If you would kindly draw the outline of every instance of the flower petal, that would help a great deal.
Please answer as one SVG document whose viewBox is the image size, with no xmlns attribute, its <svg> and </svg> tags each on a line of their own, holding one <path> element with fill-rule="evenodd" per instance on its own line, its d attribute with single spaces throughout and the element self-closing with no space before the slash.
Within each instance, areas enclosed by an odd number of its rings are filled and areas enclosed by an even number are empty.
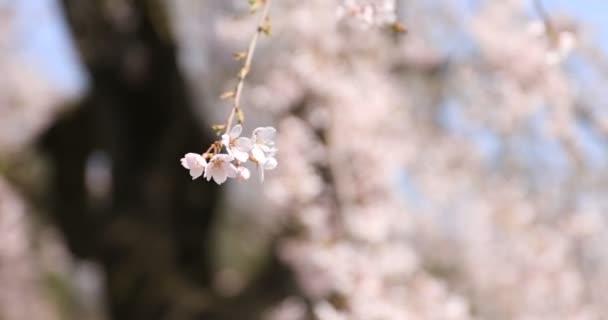
<svg viewBox="0 0 608 320">
<path fill-rule="evenodd" d="M 229 135 L 231 140 L 233 140 L 237 138 L 241 135 L 243 127 L 239 124 L 237 124 L 230 130 L 230 134 Z"/>
<path fill-rule="evenodd" d="M 227 176 L 226 171 L 222 170 L 215 170 L 214 173 L 213 178 L 215 182 L 219 185 L 220 185 L 226 181 L 227 180 Z"/>
<path fill-rule="evenodd" d="M 273 148 L 268 145 L 264 144 L 262 144 L 260 145 L 257 146 L 266 154 L 269 154 Z"/>
<path fill-rule="evenodd" d="M 192 178 L 192 180 L 194 180 L 200 177 L 203 173 L 205 169 L 204 167 L 196 167 L 198 168 L 194 168 L 190 169 L 190 174 Z"/>
<path fill-rule="evenodd" d="M 185 157 L 180 160 L 181 161 L 181 165 L 186 169 L 190 169 L 186 158 Z"/>
<path fill-rule="evenodd" d="M 251 153 L 254 159 L 259 163 L 264 163 L 266 159 L 266 157 L 263 151 L 259 148 L 258 147 L 254 147 L 251 151 Z"/>
<path fill-rule="evenodd" d="M 266 155 L 269 157 L 274 157 L 278 151 L 279 150 L 275 147 L 272 147 L 268 148 L 268 151 L 266 151 Z"/>
<path fill-rule="evenodd" d="M 265 162 L 264 165 L 264 169 L 267 170 L 272 170 L 276 168 L 278 164 L 277 159 L 273 157 L 268 157 Z"/>
<path fill-rule="evenodd" d="M 250 172 L 248 168 L 241 166 L 237 168 L 238 170 L 238 176 L 237 174 L 238 179 L 243 180 L 248 180 L 250 177 Z"/>
<path fill-rule="evenodd" d="M 276 131 L 277 130 L 273 127 L 268 126 L 270 127 L 259 127 L 255 129 L 254 129 L 253 133 L 256 138 L 261 139 L 265 142 L 268 141 L 273 141 Z"/>
<path fill-rule="evenodd" d="M 244 163 L 249 159 L 249 153 L 247 152 L 241 151 L 234 149 L 232 150 L 232 154 L 239 162 Z"/>
<path fill-rule="evenodd" d="M 221 141 L 222 145 L 223 145 L 228 148 L 230 145 L 230 136 L 227 134 L 223 134 L 221 137 Z"/>
<path fill-rule="evenodd" d="M 253 143 L 250 138 L 242 137 L 241 137 L 233 141 L 234 148 L 240 151 L 247 152 L 251 151 L 253 147 Z"/>
<path fill-rule="evenodd" d="M 232 162 L 234 159 L 235 158 L 231 155 L 227 154 L 218 154 L 214 156 L 211 161 L 217 161 L 228 162 Z"/>
<path fill-rule="evenodd" d="M 224 169 L 226 173 L 226 175 L 230 178 L 235 178 L 238 174 L 238 170 L 236 166 L 235 166 L 231 163 L 227 163 Z"/>
<path fill-rule="evenodd" d="M 197 156 L 196 160 L 198 165 L 202 167 L 206 167 L 207 166 L 207 162 L 204 157 L 201 157 L 203 156 L 197 154 Z"/>
<path fill-rule="evenodd" d="M 215 171 L 214 165 L 211 165 L 207 166 L 204 172 L 204 178 L 208 181 L 210 181 Z"/>
<path fill-rule="evenodd" d="M 187 169 L 200 166 L 200 162 L 199 158 L 203 160 L 204 161 L 200 155 L 195 153 L 187 153 L 182 160 L 182 165 Z"/>
</svg>

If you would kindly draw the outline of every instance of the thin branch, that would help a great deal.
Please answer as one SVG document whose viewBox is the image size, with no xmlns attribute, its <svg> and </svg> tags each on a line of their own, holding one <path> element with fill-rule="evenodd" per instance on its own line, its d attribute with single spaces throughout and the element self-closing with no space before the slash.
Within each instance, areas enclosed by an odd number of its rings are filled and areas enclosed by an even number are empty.
<svg viewBox="0 0 608 320">
<path fill-rule="evenodd" d="M 241 69 L 238 78 L 239 80 L 235 88 L 234 104 L 226 124 L 225 132 L 229 133 L 235 116 L 240 110 L 240 102 L 243 90 L 245 78 L 246 78 L 250 70 L 253 58 L 257 45 L 258 40 L 261 34 L 265 32 L 265 28 L 264 25 L 269 16 L 269 11 L 273 0 L 262 0 L 264 5 L 262 13 L 259 18 L 256 32 L 250 42 L 246 56 L 246 60 L 245 63 Z"/>
<path fill-rule="evenodd" d="M 543 21 L 545 28 L 551 42 L 552 44 L 557 38 L 557 34 L 556 30 L 553 25 L 548 14 L 543 5 L 541 0 L 533 0 L 533 3 L 536 11 Z"/>
</svg>

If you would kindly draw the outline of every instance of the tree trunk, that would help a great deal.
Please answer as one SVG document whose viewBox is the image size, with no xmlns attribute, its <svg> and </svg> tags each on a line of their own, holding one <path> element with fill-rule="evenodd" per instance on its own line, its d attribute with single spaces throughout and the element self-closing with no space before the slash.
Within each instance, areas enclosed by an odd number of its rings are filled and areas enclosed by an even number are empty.
<svg viewBox="0 0 608 320">
<path fill-rule="evenodd" d="M 212 183 L 190 182 L 187 171 L 180 167 L 179 158 L 189 150 L 198 150 L 210 142 L 212 137 L 203 136 L 204 129 L 199 126 L 176 62 L 175 47 L 167 27 L 164 10 L 151 1 L 123 2 L 64 0 L 65 14 L 90 77 L 90 90 L 75 111 L 56 123 L 42 138 L 41 144 L 48 153 L 53 171 L 51 182 L 52 217 L 62 231 L 71 250 L 76 256 L 101 262 L 106 274 L 110 315 L 115 319 L 191 319 L 204 308 L 205 289 L 210 285 L 210 263 L 206 248 L 219 189 Z M 96 195 L 86 181 L 86 170 L 95 170 L 95 155 L 101 154 L 110 160 L 104 162 L 112 177 L 110 188 Z M 111 4 L 122 6 L 111 8 Z"/>
</svg>

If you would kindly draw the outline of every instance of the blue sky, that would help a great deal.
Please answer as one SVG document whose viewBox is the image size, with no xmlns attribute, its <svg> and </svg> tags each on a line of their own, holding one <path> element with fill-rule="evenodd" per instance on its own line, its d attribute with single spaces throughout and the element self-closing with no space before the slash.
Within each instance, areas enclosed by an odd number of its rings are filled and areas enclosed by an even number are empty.
<svg viewBox="0 0 608 320">
<path fill-rule="evenodd" d="M 68 97 L 78 96 L 85 89 L 87 81 L 86 75 L 79 63 L 76 51 L 69 37 L 69 32 L 62 15 L 61 9 L 55 0 L 0 0 L 0 7 L 7 7 L 15 11 L 14 24 L 15 31 L 12 50 L 16 50 L 18 55 L 28 63 L 30 63 L 63 94 Z"/>
</svg>

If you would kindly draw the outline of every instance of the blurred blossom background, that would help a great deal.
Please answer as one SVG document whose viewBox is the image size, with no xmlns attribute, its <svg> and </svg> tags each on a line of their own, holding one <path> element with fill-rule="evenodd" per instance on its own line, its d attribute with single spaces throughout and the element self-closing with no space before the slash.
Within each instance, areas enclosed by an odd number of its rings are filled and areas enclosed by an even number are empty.
<svg viewBox="0 0 608 320">
<path fill-rule="evenodd" d="M 266 173 L 266 182 L 232 180 L 222 186 L 191 178 L 178 161 L 186 152 L 203 152 L 216 137 L 210 125 L 224 122 L 231 106 L 219 96 L 234 87 L 242 62 L 235 61 L 232 53 L 245 50 L 258 25 L 247 0 L 0 0 L 0 254 L 0 320 L 157 320 L 316 320 L 608 319 L 608 6 L 601 0 L 434 0 L 274 0 L 270 11 L 272 35 L 260 39 L 242 99 L 246 132 L 262 124 L 277 127 L 278 169 Z M 408 27 L 405 35 L 390 29 L 396 21 Z"/>
</svg>

